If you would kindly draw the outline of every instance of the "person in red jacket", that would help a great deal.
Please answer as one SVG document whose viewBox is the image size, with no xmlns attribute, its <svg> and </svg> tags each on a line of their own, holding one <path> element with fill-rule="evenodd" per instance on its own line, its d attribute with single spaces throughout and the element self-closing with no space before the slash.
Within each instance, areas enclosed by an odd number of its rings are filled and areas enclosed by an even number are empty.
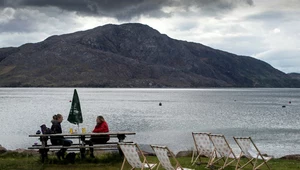
<svg viewBox="0 0 300 170">
<path fill-rule="evenodd" d="M 103 116 L 98 116 L 96 120 L 96 124 L 97 123 L 93 131 L 91 132 L 96 133 L 105 133 L 109 132 L 109 128 L 108 125 Z M 89 144 L 89 146 L 93 146 L 93 144 L 103 144 L 107 143 L 107 142 L 110 138 L 110 136 L 108 135 L 102 135 L 100 136 L 92 135 L 90 140 L 85 142 L 88 144 Z M 95 157 L 93 151 L 95 150 L 91 147 L 90 148 L 90 157 L 94 158 Z"/>
<path fill-rule="evenodd" d="M 103 117 L 104 116 L 98 116 L 96 120 L 96 122 L 97 124 L 92 132 L 95 133 L 104 133 L 109 132 L 109 128 L 107 123 Z"/>
</svg>

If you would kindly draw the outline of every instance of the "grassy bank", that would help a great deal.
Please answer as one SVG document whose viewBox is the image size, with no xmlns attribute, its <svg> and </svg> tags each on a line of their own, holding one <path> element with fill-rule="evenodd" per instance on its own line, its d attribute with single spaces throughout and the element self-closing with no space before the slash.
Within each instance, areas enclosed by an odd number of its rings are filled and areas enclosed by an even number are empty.
<svg viewBox="0 0 300 170">
<path fill-rule="evenodd" d="M 10 152 L 0 155 L 0 169 L 3 170 L 55 170 L 59 169 L 70 170 L 100 170 L 98 169 L 107 170 L 116 170 L 120 169 L 122 162 L 122 158 L 117 154 L 106 154 L 98 155 L 97 158 L 93 159 L 88 158 L 84 160 L 79 159 L 77 155 L 75 164 L 71 164 L 67 162 L 62 160 L 58 160 L 55 156 L 49 156 L 49 159 L 43 164 L 41 163 L 38 155 L 29 154 L 23 153 Z M 295 170 L 300 169 L 300 161 L 290 160 L 272 159 L 269 163 L 272 170 Z M 192 157 L 180 157 L 178 159 L 182 166 L 189 168 L 192 168 L 196 170 L 205 170 L 205 164 L 196 165 L 192 166 L 190 162 Z M 153 156 L 148 156 L 147 158 L 150 163 L 154 163 L 158 162 L 157 158 Z M 230 166 L 224 170 L 233 170 L 235 166 Z M 246 170 L 250 170 L 252 166 L 249 166 L 244 169 Z M 264 165 L 260 170 L 265 170 L 267 169 Z M 125 169 L 130 169 L 130 166 L 127 164 Z M 204 157 L 203 162 L 208 161 Z M 242 163 L 247 160 L 243 159 Z"/>
</svg>

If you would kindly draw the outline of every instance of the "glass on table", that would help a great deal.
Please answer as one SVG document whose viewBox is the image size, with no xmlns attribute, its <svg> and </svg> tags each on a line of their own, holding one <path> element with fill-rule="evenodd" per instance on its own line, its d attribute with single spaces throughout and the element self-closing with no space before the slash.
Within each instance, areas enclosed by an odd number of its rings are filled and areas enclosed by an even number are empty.
<svg viewBox="0 0 300 170">
<path fill-rule="evenodd" d="M 72 134 L 73 134 L 73 128 L 70 128 L 69 133 Z"/>
<path fill-rule="evenodd" d="M 86 132 L 86 128 L 82 128 L 82 133 L 85 134 Z"/>
</svg>

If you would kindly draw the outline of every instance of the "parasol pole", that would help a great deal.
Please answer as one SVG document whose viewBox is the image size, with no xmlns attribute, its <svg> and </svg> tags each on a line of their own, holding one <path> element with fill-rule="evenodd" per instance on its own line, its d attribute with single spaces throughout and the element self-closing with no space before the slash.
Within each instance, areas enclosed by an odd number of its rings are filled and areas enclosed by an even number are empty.
<svg viewBox="0 0 300 170">
<path fill-rule="evenodd" d="M 77 133 L 80 133 L 79 128 L 79 123 L 76 124 L 78 125 L 77 128 L 78 128 Z M 82 139 L 78 138 L 79 142 L 79 144 L 81 144 L 81 140 Z"/>
</svg>

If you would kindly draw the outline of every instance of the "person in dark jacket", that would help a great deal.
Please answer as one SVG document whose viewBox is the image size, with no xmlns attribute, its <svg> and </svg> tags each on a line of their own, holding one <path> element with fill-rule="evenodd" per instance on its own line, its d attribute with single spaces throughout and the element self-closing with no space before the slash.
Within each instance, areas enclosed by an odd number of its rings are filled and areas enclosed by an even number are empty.
<svg viewBox="0 0 300 170">
<path fill-rule="evenodd" d="M 62 132 L 61 123 L 63 120 L 63 116 L 60 114 L 58 114 L 53 116 L 53 120 L 50 122 L 52 122 L 51 131 L 55 134 L 61 134 Z M 66 139 L 62 136 L 52 136 L 51 135 L 50 140 L 52 144 L 52 145 L 56 145 L 71 146 L 72 142 L 71 140 Z M 65 148 L 61 148 L 56 154 L 59 160 L 61 157 L 64 158 L 65 153 L 67 149 Z"/>
<path fill-rule="evenodd" d="M 96 120 L 96 124 L 97 123 L 93 131 L 91 132 L 96 133 L 107 133 L 109 132 L 109 128 L 108 125 L 103 116 L 98 116 Z M 104 135 L 98 136 L 92 135 L 90 140 L 85 142 L 90 145 L 89 146 L 93 146 L 93 144 L 103 144 L 107 143 L 108 140 L 109 142 L 110 136 L 108 135 Z M 94 158 L 95 157 L 93 151 L 95 150 L 91 147 L 90 148 L 90 157 Z"/>
</svg>

